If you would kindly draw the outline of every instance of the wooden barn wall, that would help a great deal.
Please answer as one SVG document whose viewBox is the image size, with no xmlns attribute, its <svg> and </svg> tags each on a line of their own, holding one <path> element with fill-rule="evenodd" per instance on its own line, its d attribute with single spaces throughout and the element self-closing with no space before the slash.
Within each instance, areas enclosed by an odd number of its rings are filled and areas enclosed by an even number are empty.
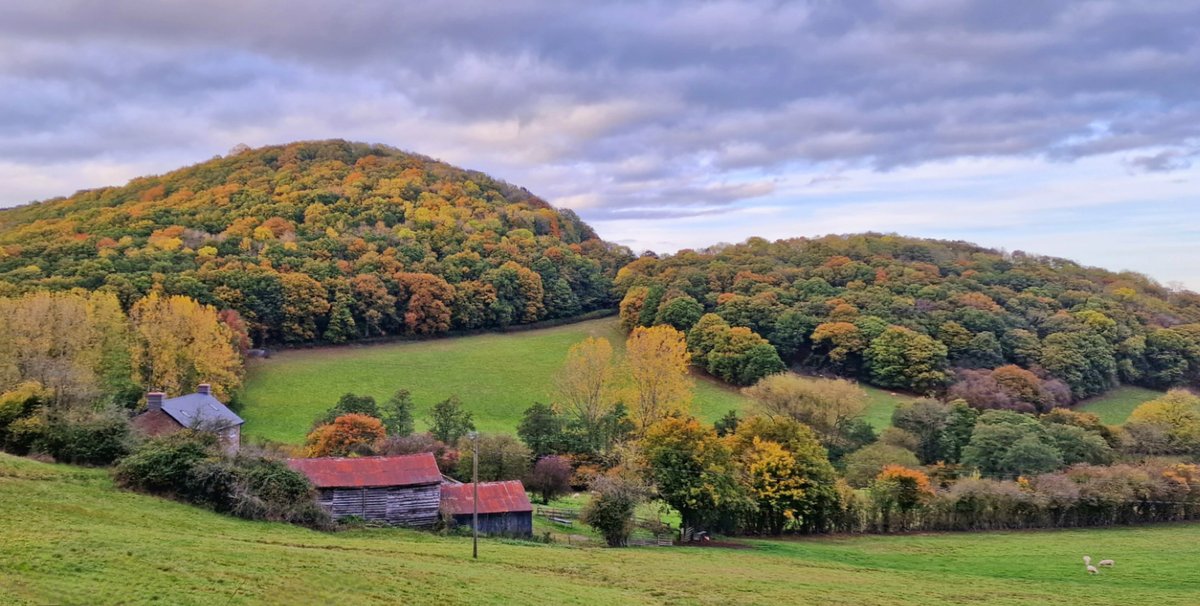
<svg viewBox="0 0 1200 606">
<path fill-rule="evenodd" d="M 533 531 L 532 524 L 532 512 L 512 512 L 496 514 L 479 514 L 479 531 L 483 534 L 513 536 L 531 536 Z M 454 516 L 455 523 L 470 528 L 473 517 L 469 514 Z"/>
<path fill-rule="evenodd" d="M 420 486 L 332 489 L 320 490 L 318 501 L 335 519 L 356 516 L 368 521 L 418 528 L 435 526 L 439 518 L 440 485 L 434 484 Z"/>
</svg>

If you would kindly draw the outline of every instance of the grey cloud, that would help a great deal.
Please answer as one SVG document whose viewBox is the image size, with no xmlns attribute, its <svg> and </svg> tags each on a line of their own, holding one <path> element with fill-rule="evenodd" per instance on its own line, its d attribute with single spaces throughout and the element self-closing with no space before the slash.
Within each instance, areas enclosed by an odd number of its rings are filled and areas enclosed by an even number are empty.
<svg viewBox="0 0 1200 606">
<path fill-rule="evenodd" d="M 1151 155 L 1137 156 L 1128 159 L 1127 163 L 1133 170 L 1143 172 L 1168 172 L 1190 168 L 1192 164 L 1192 160 L 1196 155 L 1200 155 L 1200 149 L 1188 151 L 1173 149 L 1159 152 Z"/>
<path fill-rule="evenodd" d="M 1200 8 L 1198 0 L 1001 3 L 963 1 L 623 3 L 364 1 L 341 5 L 299 0 L 181 2 L 63 0 L 55 3 L 0 3 L 0 84 L 11 93 L 0 97 L 0 160 L 44 167 L 59 160 L 177 158 L 185 149 L 198 160 L 242 142 L 254 144 L 333 136 L 381 141 L 493 172 L 552 199 L 587 196 L 596 202 L 579 210 L 586 218 L 718 211 L 771 192 L 761 184 L 799 164 L 833 172 L 843 167 L 892 168 L 960 157 L 1037 156 L 1066 162 L 1095 154 L 1128 153 L 1132 170 L 1160 172 L 1188 165 L 1191 155 L 1160 150 L 1186 149 L 1200 134 Z M 17 201 L 0 189 L 0 205 Z"/>
</svg>

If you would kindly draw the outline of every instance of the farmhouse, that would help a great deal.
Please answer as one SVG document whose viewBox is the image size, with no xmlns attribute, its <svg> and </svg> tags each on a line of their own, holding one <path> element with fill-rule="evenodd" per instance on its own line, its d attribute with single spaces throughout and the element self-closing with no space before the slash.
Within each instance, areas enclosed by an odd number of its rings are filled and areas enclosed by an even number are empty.
<svg viewBox="0 0 1200 606">
<path fill-rule="evenodd" d="M 532 506 L 521 481 L 484 482 L 478 485 L 478 502 L 479 532 L 486 534 L 514 536 L 532 536 Z M 444 484 L 441 489 L 441 513 L 458 525 L 471 526 L 473 509 L 474 485 L 469 483 L 459 484 Z"/>
<path fill-rule="evenodd" d="M 356 516 L 368 521 L 419 528 L 431 527 L 437 524 L 442 477 L 432 453 L 422 453 L 413 455 L 340 458 L 289 459 L 288 466 L 306 475 L 319 492 L 318 502 L 336 519 Z"/>
<path fill-rule="evenodd" d="M 154 436 L 168 435 L 186 428 L 216 433 L 227 454 L 236 454 L 240 447 L 240 433 L 243 420 L 211 394 L 211 384 L 199 384 L 197 392 L 169 399 L 161 392 L 147 393 L 147 409 L 132 419 L 133 427 L 145 435 Z"/>
</svg>

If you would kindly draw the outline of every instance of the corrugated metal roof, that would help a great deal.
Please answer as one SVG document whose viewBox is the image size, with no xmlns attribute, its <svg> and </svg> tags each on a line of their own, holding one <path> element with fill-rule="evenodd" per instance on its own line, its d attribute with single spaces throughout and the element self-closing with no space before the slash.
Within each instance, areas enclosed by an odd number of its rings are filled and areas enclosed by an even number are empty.
<svg viewBox="0 0 1200 606">
<path fill-rule="evenodd" d="M 439 484 L 442 478 L 435 459 L 430 452 L 410 455 L 342 458 L 333 458 L 288 459 L 289 467 L 305 474 L 317 488 L 347 488 Z"/>
<path fill-rule="evenodd" d="M 162 404 L 162 410 L 168 414 L 184 427 L 193 428 L 199 425 L 203 428 L 214 428 L 222 426 L 232 426 L 244 424 L 244 420 L 210 394 L 195 393 L 164 400 Z"/>
<path fill-rule="evenodd" d="M 521 481 L 512 481 L 479 483 L 479 506 L 478 513 L 485 514 L 532 511 L 532 507 Z M 453 515 L 471 514 L 473 507 L 473 483 L 464 483 L 455 485 L 444 484 L 441 488 L 441 508 L 443 512 Z"/>
</svg>

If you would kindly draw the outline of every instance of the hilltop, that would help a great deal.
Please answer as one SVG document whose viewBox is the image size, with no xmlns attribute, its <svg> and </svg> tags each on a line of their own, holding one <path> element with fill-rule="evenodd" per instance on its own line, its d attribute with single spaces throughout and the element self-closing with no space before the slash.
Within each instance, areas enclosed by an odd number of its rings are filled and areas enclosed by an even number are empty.
<svg viewBox="0 0 1200 606">
<path fill-rule="evenodd" d="M 152 290 L 189 296 L 203 303 L 237 311 L 248 324 L 257 343 L 342 342 L 364 337 L 405 333 L 427 335 L 454 329 L 488 328 L 570 316 L 612 306 L 611 281 L 617 270 L 632 258 L 626 249 L 604 242 L 570 210 L 557 210 L 527 191 L 487 176 L 386 146 L 320 140 L 244 150 L 162 175 L 138 178 L 121 187 L 104 188 L 0 211 L 0 296 L 40 289 L 63 290 L 77 287 L 115 291 L 126 306 Z"/>
</svg>

